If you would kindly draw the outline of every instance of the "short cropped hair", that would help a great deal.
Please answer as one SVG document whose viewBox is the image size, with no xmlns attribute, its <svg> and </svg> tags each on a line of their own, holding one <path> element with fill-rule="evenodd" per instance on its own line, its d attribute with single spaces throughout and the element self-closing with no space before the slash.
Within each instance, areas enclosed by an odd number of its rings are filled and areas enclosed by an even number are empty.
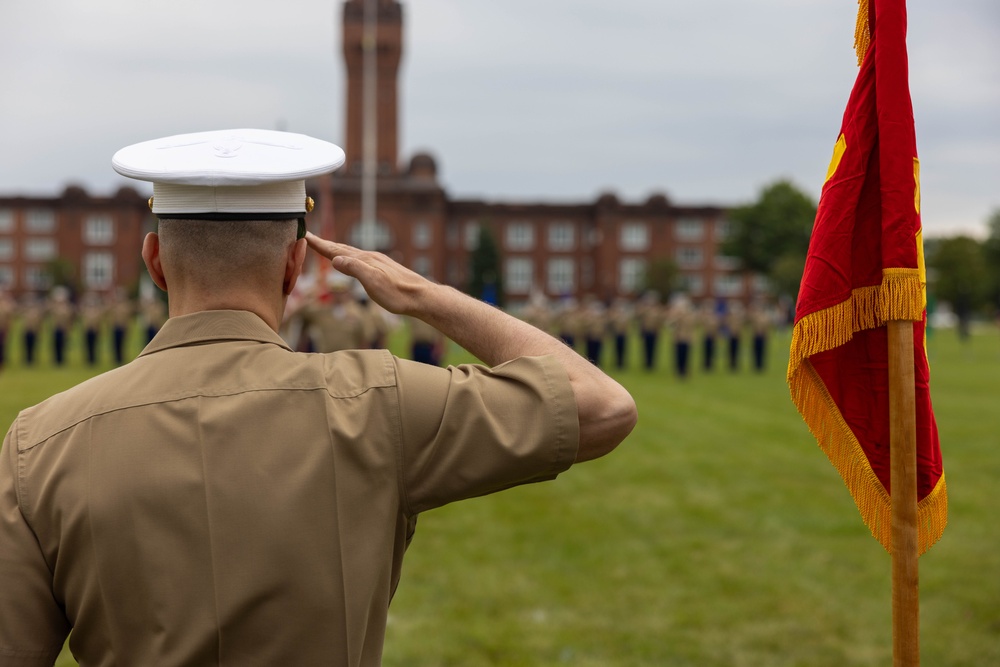
<svg viewBox="0 0 1000 667">
<path fill-rule="evenodd" d="M 283 276 L 287 248 L 296 241 L 297 220 L 223 221 L 166 219 L 159 221 L 160 254 L 165 263 L 184 273 L 185 279 L 204 289 L 217 289 L 240 283 L 258 283 L 263 286 Z"/>
</svg>

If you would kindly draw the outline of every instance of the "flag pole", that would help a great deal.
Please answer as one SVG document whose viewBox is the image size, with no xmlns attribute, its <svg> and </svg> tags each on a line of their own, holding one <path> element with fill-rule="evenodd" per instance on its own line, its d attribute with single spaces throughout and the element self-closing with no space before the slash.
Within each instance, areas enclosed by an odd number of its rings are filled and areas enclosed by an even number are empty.
<svg viewBox="0 0 1000 667">
<path fill-rule="evenodd" d="M 891 491 L 893 667 L 919 667 L 919 615 L 918 548 L 916 469 L 916 424 L 913 324 L 910 320 L 892 320 L 887 323 L 888 344 L 890 422 L 890 477 Z"/>
</svg>

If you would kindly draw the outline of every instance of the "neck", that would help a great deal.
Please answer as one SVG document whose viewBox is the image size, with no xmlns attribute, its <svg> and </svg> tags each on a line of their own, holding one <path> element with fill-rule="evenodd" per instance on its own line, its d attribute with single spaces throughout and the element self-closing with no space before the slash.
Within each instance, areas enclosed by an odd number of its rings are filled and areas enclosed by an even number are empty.
<svg viewBox="0 0 1000 667">
<path fill-rule="evenodd" d="M 186 293 L 182 290 L 178 295 L 172 289 L 169 293 L 169 316 L 173 317 L 211 310 L 239 310 L 251 312 L 257 315 L 274 331 L 278 333 L 282 319 L 286 298 L 274 299 L 264 298 L 254 293 L 238 292 L 212 294 Z"/>
</svg>

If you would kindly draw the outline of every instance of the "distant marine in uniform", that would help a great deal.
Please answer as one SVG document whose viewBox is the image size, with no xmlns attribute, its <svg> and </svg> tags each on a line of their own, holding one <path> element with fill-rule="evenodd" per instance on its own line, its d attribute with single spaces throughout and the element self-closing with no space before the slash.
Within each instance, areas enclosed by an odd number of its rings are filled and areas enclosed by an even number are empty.
<svg viewBox="0 0 1000 667">
<path fill-rule="evenodd" d="M 105 308 L 99 295 L 91 290 L 83 294 L 80 304 L 79 313 L 83 334 L 84 353 L 87 365 L 95 366 L 99 359 L 99 343 L 102 324 L 105 317 Z"/>
<path fill-rule="evenodd" d="M 45 315 L 45 307 L 39 296 L 33 293 L 28 293 L 23 299 L 20 309 L 23 346 L 24 361 L 27 366 L 31 366 L 35 363 L 37 342 L 41 331 Z"/>
<path fill-rule="evenodd" d="M 698 308 L 698 322 L 702 337 L 702 367 L 705 372 L 711 372 L 714 368 L 716 353 L 716 343 L 721 324 L 721 317 L 714 299 L 707 298 L 702 300 Z"/>
<path fill-rule="evenodd" d="M 48 314 L 52 332 L 53 354 L 53 360 L 58 367 L 64 365 L 67 339 L 74 325 L 76 318 L 75 308 L 70 299 L 69 289 L 63 286 L 57 286 L 51 291 L 48 307 Z"/>
<path fill-rule="evenodd" d="M 0 370 L 2 370 L 5 364 L 7 356 L 6 350 L 7 344 L 7 336 L 10 326 L 17 312 L 17 304 L 7 291 L 0 287 Z"/>
<path fill-rule="evenodd" d="M 644 359 L 644 368 L 652 372 L 656 367 L 660 332 L 665 322 L 665 311 L 660 302 L 660 295 L 654 291 L 647 291 L 638 300 L 635 310 L 635 316 L 643 343 Z"/>
<path fill-rule="evenodd" d="M 632 327 L 633 316 L 633 310 L 627 299 L 620 297 L 613 301 L 608 315 L 610 327 L 614 343 L 615 365 L 617 370 L 624 370 L 627 364 L 628 342 Z"/>
<path fill-rule="evenodd" d="M 684 293 L 674 296 L 667 312 L 666 323 L 672 329 L 674 353 L 674 367 L 676 375 L 682 379 L 688 377 L 689 362 L 692 342 L 697 322 L 697 316 L 689 298 Z"/>
</svg>

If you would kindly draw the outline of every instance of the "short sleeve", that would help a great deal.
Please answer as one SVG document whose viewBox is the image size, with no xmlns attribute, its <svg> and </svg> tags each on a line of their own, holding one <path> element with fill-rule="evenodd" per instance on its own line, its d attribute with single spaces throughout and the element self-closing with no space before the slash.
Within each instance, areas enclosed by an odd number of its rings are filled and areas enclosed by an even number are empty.
<svg viewBox="0 0 1000 667">
<path fill-rule="evenodd" d="M 21 511 L 17 492 L 18 456 L 15 434 L 16 421 L 4 441 L 0 456 L 0 664 L 15 666 L 42 665 L 51 666 L 58 656 L 69 630 L 68 622 L 53 593 L 51 573 L 44 559 L 36 537 Z"/>
<path fill-rule="evenodd" d="M 553 357 L 523 357 L 492 368 L 476 365 L 465 365 L 444 369 L 399 359 L 395 359 L 399 397 L 401 432 L 400 458 L 402 491 L 407 513 L 414 514 L 457 500 L 490 493 L 521 484 L 551 479 L 566 469 L 575 461 L 579 439 L 579 425 L 575 399 L 565 371 Z"/>
</svg>

